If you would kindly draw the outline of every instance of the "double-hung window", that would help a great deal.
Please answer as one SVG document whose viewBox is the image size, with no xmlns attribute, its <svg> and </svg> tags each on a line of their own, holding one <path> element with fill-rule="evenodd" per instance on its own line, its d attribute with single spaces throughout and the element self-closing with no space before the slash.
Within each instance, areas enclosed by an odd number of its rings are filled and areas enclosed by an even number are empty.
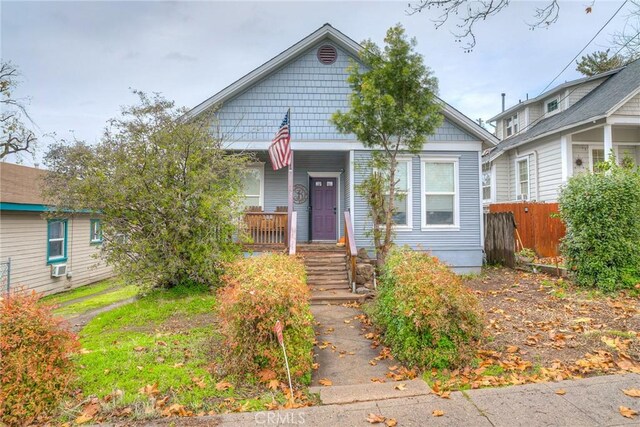
<svg viewBox="0 0 640 427">
<path fill-rule="evenodd" d="M 459 197 L 458 174 L 458 158 L 431 158 L 422 160 L 422 228 L 429 229 L 436 228 L 457 229 L 459 226 Z"/>
<path fill-rule="evenodd" d="M 505 119 L 505 129 L 506 137 L 508 137 L 514 135 L 518 133 L 518 115 L 516 114 L 511 117 Z"/>
<path fill-rule="evenodd" d="M 103 239 L 102 232 L 102 224 L 100 219 L 90 219 L 90 243 L 94 244 L 101 243 Z"/>
<path fill-rule="evenodd" d="M 517 200 L 529 200 L 530 192 L 529 165 L 529 161 L 528 158 L 523 158 L 516 161 L 516 196 Z"/>
<path fill-rule="evenodd" d="M 395 175 L 396 186 L 395 189 L 394 205 L 393 222 L 395 227 L 399 229 L 412 227 L 412 190 L 411 186 L 412 166 L 412 160 L 409 158 L 397 159 L 397 165 Z M 389 197 L 388 190 L 385 194 L 385 201 L 388 205 Z"/>
<path fill-rule="evenodd" d="M 49 220 L 47 229 L 47 263 L 64 262 L 67 258 L 67 219 L 56 219 L 54 220 Z"/>
<path fill-rule="evenodd" d="M 491 163 L 487 162 L 482 165 L 482 189 L 483 201 L 491 201 L 491 184 L 492 172 Z"/>
<path fill-rule="evenodd" d="M 245 207 L 264 207 L 264 164 L 254 164 L 247 167 L 247 168 L 243 177 L 243 181 L 244 203 Z"/>
<path fill-rule="evenodd" d="M 595 148 L 591 150 L 591 170 L 595 172 L 599 171 L 599 169 L 598 165 L 603 162 L 605 161 L 605 150 L 603 149 L 599 149 Z"/>
</svg>

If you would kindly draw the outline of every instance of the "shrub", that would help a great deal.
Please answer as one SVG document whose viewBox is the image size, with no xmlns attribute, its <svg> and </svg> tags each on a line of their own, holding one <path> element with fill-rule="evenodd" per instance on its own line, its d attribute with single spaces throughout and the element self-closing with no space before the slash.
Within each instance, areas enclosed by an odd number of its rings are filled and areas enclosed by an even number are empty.
<svg viewBox="0 0 640 427">
<path fill-rule="evenodd" d="M 379 294 L 367 310 L 376 326 L 382 331 L 384 343 L 390 347 L 393 354 L 401 361 L 423 368 L 452 368 L 470 360 L 474 353 L 475 346 L 481 337 L 483 328 L 483 321 L 478 300 L 469 290 L 463 286 L 461 278 L 430 254 L 413 251 L 407 248 L 402 249 L 394 248 L 387 260 L 380 281 Z"/>
<path fill-rule="evenodd" d="M 306 282 L 305 268 L 301 260 L 285 255 L 271 254 L 246 258 L 229 265 L 223 278 L 225 285 L 219 292 L 219 312 L 223 334 L 226 338 L 227 370 L 233 373 L 255 373 L 265 368 L 275 371 L 280 379 L 286 378 L 283 352 L 277 341 L 273 328 L 277 320 L 282 321 L 284 328 L 283 332 L 292 378 L 306 385 L 310 380 L 314 334 L 309 304 L 309 292 Z"/>
<path fill-rule="evenodd" d="M 61 327 L 61 319 L 53 317 L 50 306 L 38 303 L 40 296 L 35 293 L 14 292 L 0 301 L 0 371 L 1 375 L 0 400 L 0 421 L 10 425 L 25 425 L 33 423 L 40 417 L 50 414 L 56 407 L 67 391 L 68 386 L 73 377 L 73 366 L 70 357 L 78 347 L 77 337 Z"/>
<path fill-rule="evenodd" d="M 567 265 L 577 283 L 583 286 L 596 287 L 604 291 L 613 291 L 624 288 L 630 288 L 640 282 L 640 206 L 640 171 L 618 166 L 614 161 L 602 164 L 604 172 L 582 174 L 572 177 L 561 191 L 559 199 L 560 215 L 566 225 L 567 233 L 562 242 L 561 248 Z"/>
</svg>

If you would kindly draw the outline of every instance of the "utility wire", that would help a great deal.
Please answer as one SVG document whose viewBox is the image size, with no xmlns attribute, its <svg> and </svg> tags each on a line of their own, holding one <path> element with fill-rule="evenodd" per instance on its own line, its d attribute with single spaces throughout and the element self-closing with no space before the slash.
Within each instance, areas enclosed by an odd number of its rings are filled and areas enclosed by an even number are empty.
<svg viewBox="0 0 640 427">
<path fill-rule="evenodd" d="M 549 83 L 541 92 L 540 94 L 544 93 L 562 74 L 567 68 L 573 64 L 573 63 L 579 56 L 595 39 L 604 29 L 615 17 L 626 4 L 629 0 L 625 0 L 623 3 L 616 11 L 598 31 L 592 38 L 574 57 Z"/>
</svg>

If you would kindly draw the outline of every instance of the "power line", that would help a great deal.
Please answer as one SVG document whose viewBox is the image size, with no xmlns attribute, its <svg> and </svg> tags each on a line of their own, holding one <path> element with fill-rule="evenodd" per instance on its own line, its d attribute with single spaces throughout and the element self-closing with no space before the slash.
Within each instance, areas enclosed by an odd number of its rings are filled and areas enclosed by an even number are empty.
<svg viewBox="0 0 640 427">
<path fill-rule="evenodd" d="M 574 57 L 549 83 L 541 92 L 540 94 L 544 93 L 555 81 L 567 68 L 573 64 L 573 63 L 579 56 L 595 39 L 604 29 L 615 17 L 626 4 L 629 0 L 625 0 L 623 3 L 616 11 L 598 31 L 592 38 Z"/>
</svg>

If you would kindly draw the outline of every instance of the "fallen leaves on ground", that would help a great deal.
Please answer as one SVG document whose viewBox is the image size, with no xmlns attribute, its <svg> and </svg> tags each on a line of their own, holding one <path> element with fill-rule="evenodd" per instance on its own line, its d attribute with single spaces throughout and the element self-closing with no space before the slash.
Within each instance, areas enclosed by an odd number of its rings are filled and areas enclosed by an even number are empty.
<svg viewBox="0 0 640 427">
<path fill-rule="evenodd" d="M 387 427 L 394 427 L 398 425 L 397 420 L 393 418 L 390 418 L 386 420 L 385 423 Z"/>
<path fill-rule="evenodd" d="M 637 398 L 640 397 L 640 389 L 622 389 L 623 393 L 628 396 Z"/>
<path fill-rule="evenodd" d="M 221 381 L 217 383 L 215 387 L 217 391 L 223 391 L 233 387 L 233 384 L 230 383 L 226 381 Z"/>
<path fill-rule="evenodd" d="M 564 389 L 559 389 L 555 391 L 555 394 L 560 395 L 561 395 L 561 396 L 566 394 L 566 390 Z"/>
<path fill-rule="evenodd" d="M 81 413 L 75 420 L 75 424 L 83 424 L 93 420 L 94 416 L 101 410 L 101 406 L 97 398 L 93 398 L 87 405 L 85 405 Z"/>
<path fill-rule="evenodd" d="M 433 410 L 432 412 L 432 416 L 436 417 L 440 417 L 444 415 L 445 413 L 444 411 L 440 410 Z"/>
<path fill-rule="evenodd" d="M 142 394 L 152 397 L 158 395 L 159 393 L 158 387 L 158 383 L 157 382 L 152 385 L 147 384 L 143 387 L 139 389 L 139 393 Z"/>
<path fill-rule="evenodd" d="M 404 383 L 399 383 L 401 384 L 397 384 L 394 388 L 397 390 L 402 391 L 406 389 L 406 384 Z"/>
<path fill-rule="evenodd" d="M 620 406 L 619 409 L 620 414 L 624 417 L 632 419 L 637 415 L 638 415 L 638 412 L 630 408 L 624 406 Z"/>
<path fill-rule="evenodd" d="M 366 420 L 370 423 L 373 424 L 383 423 L 384 421 L 385 423 L 386 417 L 383 416 L 378 414 L 371 413 L 367 416 Z"/>
<path fill-rule="evenodd" d="M 323 378 L 319 380 L 319 384 L 323 386 L 332 386 L 333 384 L 331 380 L 327 378 Z"/>
</svg>

